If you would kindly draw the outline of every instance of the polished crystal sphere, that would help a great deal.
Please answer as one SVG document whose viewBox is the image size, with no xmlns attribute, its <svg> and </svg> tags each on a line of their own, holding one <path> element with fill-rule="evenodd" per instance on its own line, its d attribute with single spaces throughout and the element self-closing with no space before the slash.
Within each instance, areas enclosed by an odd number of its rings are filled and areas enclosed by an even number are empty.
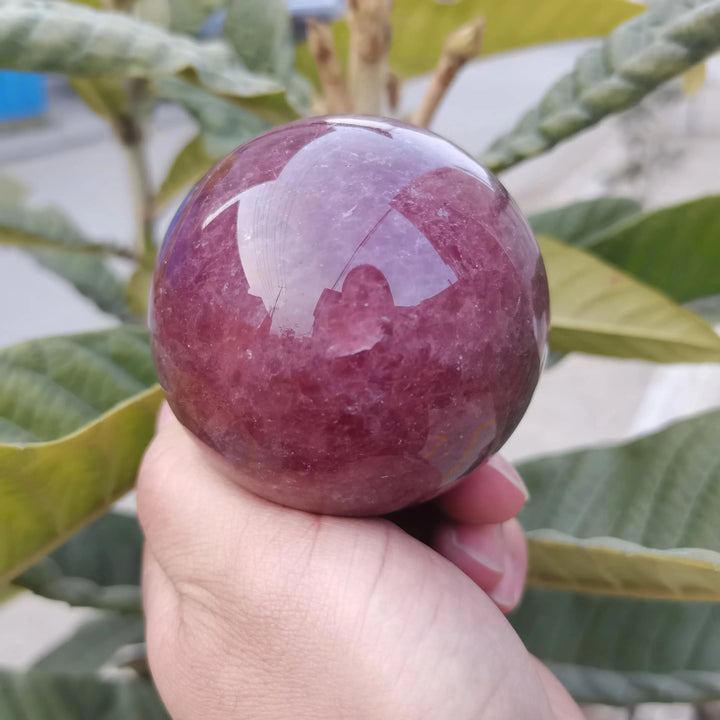
<svg viewBox="0 0 720 720">
<path fill-rule="evenodd" d="M 385 118 L 316 117 L 282 126 L 252 140 L 218 163 L 191 192 L 172 222 L 157 261 L 150 304 L 150 324 L 155 361 L 162 386 L 176 415 L 197 437 L 235 464 L 237 483 L 272 501 L 316 513 L 377 516 L 439 495 L 502 446 L 521 418 L 537 383 L 547 342 L 548 290 L 544 267 L 534 235 L 505 189 L 492 174 L 451 143 L 427 131 Z"/>
</svg>

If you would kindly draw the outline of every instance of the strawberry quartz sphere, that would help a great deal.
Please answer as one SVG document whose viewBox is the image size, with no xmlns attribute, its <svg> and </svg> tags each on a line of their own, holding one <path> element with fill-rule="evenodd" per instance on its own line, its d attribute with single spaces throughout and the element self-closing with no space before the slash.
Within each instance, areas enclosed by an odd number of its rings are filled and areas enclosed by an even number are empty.
<svg viewBox="0 0 720 720">
<path fill-rule="evenodd" d="M 198 438 L 235 464 L 238 484 L 272 501 L 312 512 L 358 516 L 384 514 L 437 496 L 500 448 L 521 419 L 538 380 L 548 335 L 548 287 L 537 241 L 507 191 L 491 173 L 445 139 L 409 125 L 376 117 L 314 117 L 279 127 L 246 143 L 216 165 L 191 192 L 170 226 L 155 269 L 150 305 L 152 345 L 160 382 L 177 417 Z"/>
</svg>

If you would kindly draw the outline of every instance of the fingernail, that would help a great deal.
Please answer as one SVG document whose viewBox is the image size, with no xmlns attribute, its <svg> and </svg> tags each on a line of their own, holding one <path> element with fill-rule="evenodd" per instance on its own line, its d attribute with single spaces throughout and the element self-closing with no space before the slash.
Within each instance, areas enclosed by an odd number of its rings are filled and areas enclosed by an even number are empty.
<svg viewBox="0 0 720 720">
<path fill-rule="evenodd" d="M 169 405 L 166 401 L 163 401 L 156 416 L 155 431 L 157 433 L 172 419 L 173 415 L 172 411 Z"/>
<path fill-rule="evenodd" d="M 499 472 L 515 487 L 522 493 L 527 502 L 530 496 L 527 487 L 521 477 L 515 469 L 512 464 L 508 462 L 505 458 L 500 455 L 493 455 L 486 463 Z"/>
<path fill-rule="evenodd" d="M 508 612 L 514 608 L 519 602 L 522 596 L 524 585 L 524 577 L 520 576 L 517 564 L 513 557 L 508 554 L 506 558 L 504 573 L 498 584 L 488 594 L 503 612 Z"/>
<path fill-rule="evenodd" d="M 466 554 L 475 562 L 498 574 L 503 574 L 505 562 L 505 547 L 501 525 L 473 526 L 455 526 L 451 532 L 451 540 L 456 547 Z"/>
</svg>

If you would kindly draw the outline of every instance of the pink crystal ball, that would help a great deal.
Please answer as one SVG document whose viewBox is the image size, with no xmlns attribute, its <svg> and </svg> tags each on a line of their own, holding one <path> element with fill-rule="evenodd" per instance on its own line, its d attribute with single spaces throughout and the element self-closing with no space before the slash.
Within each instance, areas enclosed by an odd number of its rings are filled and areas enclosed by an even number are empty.
<svg viewBox="0 0 720 720">
<path fill-rule="evenodd" d="M 546 348 L 549 304 L 546 275 L 536 240 L 512 199 L 496 178 L 457 147 L 429 132 L 385 118 L 320 116 L 273 129 L 242 146 L 218 163 L 191 192 L 170 226 L 155 269 L 149 318 L 158 376 L 176 415 L 196 436 L 235 464 L 237 483 L 274 502 L 313 512 L 357 516 L 385 514 L 436 497 L 499 449 L 522 418 L 537 382 Z"/>
</svg>

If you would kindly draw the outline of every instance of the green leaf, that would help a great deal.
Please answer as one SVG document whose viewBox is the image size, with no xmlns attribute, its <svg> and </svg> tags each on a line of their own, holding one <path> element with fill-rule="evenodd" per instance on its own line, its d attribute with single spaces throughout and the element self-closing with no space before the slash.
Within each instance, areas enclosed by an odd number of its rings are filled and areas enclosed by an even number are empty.
<svg viewBox="0 0 720 720">
<path fill-rule="evenodd" d="M 569 244 L 582 245 L 582 241 L 640 213 L 641 207 L 637 201 L 631 199 L 618 197 L 602 197 L 596 199 L 578 202 L 529 216 L 528 221 L 535 234 L 552 237 Z"/>
<path fill-rule="evenodd" d="M 209 170 L 220 157 L 209 153 L 205 147 L 205 141 L 201 135 L 197 135 L 179 152 L 174 161 L 155 197 L 155 208 L 156 214 L 163 211 L 171 200 L 181 191 L 194 184 Z"/>
<path fill-rule="evenodd" d="M 580 245 L 646 283 L 658 288 L 678 302 L 682 303 L 720 293 L 720 195 L 714 195 L 630 218 L 616 226 L 580 240 Z"/>
<path fill-rule="evenodd" d="M 53 250 L 36 250 L 31 254 L 39 264 L 66 280 L 81 294 L 89 299 L 102 310 L 126 322 L 137 322 L 137 318 L 128 305 L 125 290 L 125 285 L 104 261 L 96 257 Z"/>
<path fill-rule="evenodd" d="M 154 371 L 146 330 L 123 327 L 100 332 L 31 341 L 0 351 L 0 519 L 0 583 L 9 580 L 107 510 L 112 503 L 132 487 L 141 456 L 152 435 L 155 414 L 161 398 Z"/>
<path fill-rule="evenodd" d="M 140 317 L 147 317 L 148 301 L 153 272 L 152 268 L 141 265 L 135 271 L 130 278 L 126 287 L 126 295 L 129 306 L 134 314 Z"/>
<path fill-rule="evenodd" d="M 202 43 L 183 35 L 174 34 L 122 13 L 96 10 L 68 3 L 44 3 L 37 0 L 18 0 L 0 6 L 0 67 L 24 71 L 55 72 L 82 77 L 115 76 L 121 75 L 152 78 L 177 75 L 232 101 L 272 122 L 284 122 L 298 116 L 298 112 L 288 103 L 283 86 L 271 78 L 250 73 L 236 58 L 231 48 L 222 42 Z"/>
<path fill-rule="evenodd" d="M 720 601 L 720 478 L 720 459 L 716 451 L 720 432 L 720 410 L 675 423 L 654 434 L 620 445 L 578 451 L 525 463 L 519 467 L 533 498 L 519 516 L 531 542 L 530 583 L 537 586 L 568 590 L 654 598 Z"/>
<path fill-rule="evenodd" d="M 707 73 L 706 72 L 706 63 L 702 62 L 694 66 L 683 75 L 683 94 L 687 97 L 692 97 L 698 93 L 705 86 Z"/>
<path fill-rule="evenodd" d="M 178 103 L 197 120 L 201 133 L 180 151 L 161 186 L 156 197 L 156 212 L 163 210 L 169 201 L 180 191 L 198 180 L 221 158 L 242 144 L 270 128 L 269 124 L 244 110 L 176 78 L 163 78 L 157 82 L 158 93 L 162 99 Z"/>
<path fill-rule="evenodd" d="M 619 23 L 637 14 L 642 9 L 622 0 L 553 0 L 540 3 L 530 0 L 462 0 L 452 3 L 429 0 L 396 0 L 392 19 L 395 30 L 390 59 L 392 66 L 400 76 L 406 77 L 427 72 L 433 69 L 441 53 L 442 43 L 452 31 L 481 15 L 488 21 L 483 41 L 483 55 L 489 55 L 531 45 L 606 34 Z"/>
<path fill-rule="evenodd" d="M 688 309 L 707 320 L 713 325 L 720 324 L 720 294 L 716 295 L 708 296 L 691 302 L 687 304 Z"/>
<path fill-rule="evenodd" d="M 550 346 L 556 352 L 583 352 L 627 358 L 636 358 L 659 362 L 711 362 L 720 360 L 720 339 L 708 323 L 663 295 L 584 251 L 542 236 L 539 241 L 548 274 L 551 302 Z"/>
<path fill-rule="evenodd" d="M 0 417 L 4 421 L 0 427 L 0 442 L 41 442 L 52 441 L 74 432 L 129 398 L 144 392 L 154 384 L 155 376 L 146 329 L 120 327 L 93 333 L 38 339 L 0 350 Z M 12 436 L 19 432 L 22 438 Z"/>
<path fill-rule="evenodd" d="M 33 666 L 31 672 L 55 673 L 89 673 L 95 671 L 112 659 L 115 654 L 124 646 L 144 643 L 144 623 L 141 616 L 128 616 L 108 614 L 85 623 L 78 628 L 72 636 L 58 645 L 37 661 Z"/>
<path fill-rule="evenodd" d="M 170 0 L 133 0 L 132 9 L 132 14 L 136 17 L 144 21 L 162 28 L 169 28 L 171 20 L 171 4 Z"/>
<path fill-rule="evenodd" d="M 619 23 L 630 18 L 643 9 L 622 0 L 555 0 L 540 2 L 533 0 L 457 0 L 453 3 L 439 0 L 395 0 L 392 19 L 393 39 L 390 57 L 391 66 L 398 75 L 404 78 L 430 72 L 435 66 L 440 56 L 443 43 L 451 32 L 482 15 L 487 19 L 487 26 L 483 43 L 483 54 L 488 55 L 527 46 L 570 39 L 604 35 Z M 348 31 L 346 21 L 338 21 L 333 27 L 338 56 L 345 61 L 348 53 Z M 306 43 L 298 48 L 297 67 L 309 77 L 315 78 L 316 71 Z"/>
<path fill-rule="evenodd" d="M 212 13 L 226 4 L 227 0 L 170 0 L 170 31 L 193 35 L 201 30 L 207 20 Z"/>
<path fill-rule="evenodd" d="M 140 580 L 143 537 L 136 517 L 110 512 L 74 535 L 50 555 L 40 560 L 14 580 L 15 584 L 47 598 L 65 602 L 74 606 L 92 607 L 126 613 L 141 613 Z"/>
<path fill-rule="evenodd" d="M 133 315 L 126 302 L 124 284 L 111 270 L 101 256 L 108 254 L 123 256 L 132 255 L 129 251 L 116 245 L 92 242 L 78 229 L 66 215 L 54 208 L 32 209 L 25 204 L 24 192 L 17 187 L 10 193 L 3 192 L 9 184 L 5 179 L 0 190 L 0 245 L 11 245 L 28 252 L 42 265 L 71 283 L 79 292 L 92 301 L 102 310 L 124 320 L 134 320 Z"/>
<path fill-rule="evenodd" d="M 6 585 L 4 586 L 0 586 L 0 605 L 1 605 L 11 600 L 22 593 L 23 589 L 18 587 L 14 585 Z"/>
<path fill-rule="evenodd" d="M 205 148 L 210 155 L 221 157 L 271 127 L 268 123 L 236 106 L 186 82 L 173 78 L 162 78 L 157 85 L 159 97 L 179 104 L 198 121 L 205 143 Z"/>
<path fill-rule="evenodd" d="M 509 617 L 529 651 L 550 667 L 579 702 L 625 705 L 647 702 L 699 702 L 720 698 L 720 603 L 699 603 L 625 599 L 584 595 L 532 588 L 528 590 L 520 608 Z"/>
<path fill-rule="evenodd" d="M 662 83 L 685 72 L 720 48 L 720 0 L 655 0 L 645 13 L 626 22 L 604 39 L 602 44 L 583 53 L 577 61 L 574 70 L 553 85 L 538 105 L 523 117 L 514 130 L 495 141 L 482 158 L 482 162 L 495 171 L 503 170 L 529 157 L 539 154 L 606 117 L 632 106 Z"/>
<path fill-rule="evenodd" d="M 0 671 L 0 704 L 3 720 L 72 720 L 79 718 L 86 720 L 169 720 L 169 716 L 165 710 L 153 685 L 148 679 L 138 677 L 130 672 L 99 675 L 95 673 L 61 673 Z"/>
<path fill-rule="evenodd" d="M 227 5 L 227 13 L 223 26 L 223 35 L 230 43 L 245 66 L 255 72 L 286 78 L 294 69 L 294 47 L 290 17 L 285 0 L 230 0 Z"/>
<path fill-rule="evenodd" d="M 120 114 L 127 114 L 129 111 L 127 94 L 121 80 L 113 78 L 84 78 L 76 77 L 69 79 L 69 83 L 78 95 L 88 106 L 93 112 L 102 117 L 111 119 Z"/>
<path fill-rule="evenodd" d="M 244 65 L 254 72 L 263 73 L 276 78 L 283 84 L 292 105 L 304 115 L 310 114 L 312 88 L 306 79 L 295 70 L 295 47 L 290 16 L 286 0 L 230 0 L 227 5 L 227 12 L 223 27 L 223 33 L 228 42 L 232 44 Z"/>
</svg>

